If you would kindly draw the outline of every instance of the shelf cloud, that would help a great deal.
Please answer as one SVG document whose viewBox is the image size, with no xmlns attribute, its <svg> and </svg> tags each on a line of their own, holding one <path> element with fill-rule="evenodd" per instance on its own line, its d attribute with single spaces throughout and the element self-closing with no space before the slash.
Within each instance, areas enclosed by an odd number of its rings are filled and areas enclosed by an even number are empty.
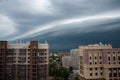
<svg viewBox="0 0 120 80">
<path fill-rule="evenodd" d="M 108 12 L 110 13 L 105 13 L 103 14 L 90 16 L 77 18 L 69 19 L 62 20 L 60 21 L 54 22 L 44 25 L 40 26 L 35 29 L 25 33 L 19 36 L 15 37 L 9 40 L 13 40 L 25 38 L 34 34 L 35 37 L 35 33 L 38 33 L 39 31 L 39 36 L 41 32 L 42 34 L 42 32 L 48 30 L 46 31 L 52 30 L 59 27 L 64 29 L 64 28 L 60 26 L 75 24 L 73 23 L 79 23 L 79 24 L 81 28 L 83 26 L 81 25 L 80 24 L 80 23 L 84 24 L 85 21 L 85 23 L 89 21 L 95 21 L 93 22 L 92 23 L 92 24 L 97 23 L 95 22 L 100 20 L 102 23 L 102 20 L 108 20 L 113 19 L 120 18 L 120 12 L 116 12 L 112 13 Z M 112 28 L 112 27 L 107 28 L 109 29 Z M 69 29 L 69 26 L 66 27 Z M 86 25 L 88 25 L 87 23 Z M 74 27 L 73 25 L 72 27 Z M 114 25 L 113 27 L 114 28 Z"/>
<path fill-rule="evenodd" d="M 102 41 L 108 43 L 108 42 L 116 46 L 120 40 L 118 36 L 120 33 L 119 34 L 120 26 L 120 0 L 74 0 L 74 3 L 73 0 L 11 0 L 0 0 L 0 31 L 1 37 L 0 35 L 0 40 L 7 40 L 11 41 L 22 40 L 32 40 L 47 41 L 52 45 L 51 48 L 62 47 L 67 47 L 67 46 L 71 48 L 77 46 L 74 44 L 86 44 L 86 43 Z M 91 37 L 90 40 L 86 38 Z M 69 45 L 70 43 L 74 45 Z M 111 36 L 111 37 L 108 36 L 112 35 Z M 63 39 L 62 40 L 62 41 L 59 40 Z M 68 39 L 70 40 L 65 40 Z"/>
</svg>

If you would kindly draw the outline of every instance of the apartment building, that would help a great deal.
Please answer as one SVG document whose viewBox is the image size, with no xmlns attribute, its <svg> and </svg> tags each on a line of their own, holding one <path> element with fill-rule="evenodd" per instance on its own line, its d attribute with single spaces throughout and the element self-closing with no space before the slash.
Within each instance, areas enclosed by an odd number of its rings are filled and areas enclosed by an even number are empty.
<svg viewBox="0 0 120 80">
<path fill-rule="evenodd" d="M 48 78 L 49 74 L 48 69 L 48 62 L 49 64 L 48 57 L 48 51 L 49 47 L 47 43 L 42 44 L 37 41 L 31 41 L 24 43 L 21 42 L 17 43 L 11 43 L 7 41 L 0 41 L 0 80 L 49 80 Z"/>
<path fill-rule="evenodd" d="M 120 80 L 120 48 L 112 48 L 112 46 L 110 45 L 105 45 L 107 44 L 104 45 L 100 43 L 100 44 L 91 45 L 85 46 L 80 46 L 79 49 L 79 70 L 80 80 Z"/>
<path fill-rule="evenodd" d="M 69 68 L 71 65 L 71 57 L 69 56 L 63 56 L 62 59 L 62 66 L 69 69 Z"/>
<path fill-rule="evenodd" d="M 70 52 L 71 62 L 71 66 L 74 68 L 72 69 L 76 69 L 77 71 L 78 67 L 78 49 L 71 49 Z"/>
</svg>

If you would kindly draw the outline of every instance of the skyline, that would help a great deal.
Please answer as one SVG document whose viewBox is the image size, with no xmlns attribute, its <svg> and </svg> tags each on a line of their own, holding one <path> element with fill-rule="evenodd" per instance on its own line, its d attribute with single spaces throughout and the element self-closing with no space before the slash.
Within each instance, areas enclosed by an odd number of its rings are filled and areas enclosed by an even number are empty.
<svg viewBox="0 0 120 80">
<path fill-rule="evenodd" d="M 119 39 L 120 31 L 120 1 L 118 0 L 99 0 L 101 1 L 95 0 L 91 0 L 93 1 L 87 0 L 74 0 L 74 2 L 71 0 L 65 0 L 67 1 L 61 0 L 30 0 L 32 1 L 26 0 L 0 0 L 0 31 L 1 37 L 0 35 L 0 40 L 17 41 L 21 40 L 25 41 L 30 40 L 37 40 L 41 42 L 48 41 L 49 44 L 51 49 L 68 49 L 75 48 L 79 45 L 93 44 L 95 43 L 102 42 L 108 44 L 110 44 L 109 43 L 113 45 L 113 47 L 120 47 L 120 37 Z"/>
</svg>

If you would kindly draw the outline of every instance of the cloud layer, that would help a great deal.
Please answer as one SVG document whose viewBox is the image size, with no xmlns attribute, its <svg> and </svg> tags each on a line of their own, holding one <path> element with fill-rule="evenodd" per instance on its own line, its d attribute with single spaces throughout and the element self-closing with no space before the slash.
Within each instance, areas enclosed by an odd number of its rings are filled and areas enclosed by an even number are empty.
<svg viewBox="0 0 120 80">
<path fill-rule="evenodd" d="M 76 39 L 80 40 L 80 38 L 83 38 L 93 34 L 94 33 L 98 36 L 106 32 L 110 32 L 110 33 L 104 36 L 100 36 L 100 40 L 107 43 L 107 38 L 109 34 L 113 33 L 114 34 L 110 37 L 114 37 L 115 41 L 110 41 L 114 46 L 114 42 L 119 40 L 117 36 L 120 34 L 118 30 L 120 30 L 120 0 L 91 0 L 93 1 L 87 0 L 74 0 L 74 3 L 73 0 L 34 0 L 0 0 L 0 35 L 1 33 L 0 39 L 3 40 L 13 40 L 11 41 L 20 40 L 30 40 L 32 39 L 42 41 L 46 40 L 49 41 L 52 46 L 52 48 L 59 47 L 66 47 L 70 45 L 67 45 L 73 42 L 73 43 L 74 44 L 70 46 L 73 47 L 76 45 L 74 43 L 78 44 L 87 43 L 90 41 L 83 42 L 85 41 L 80 41 L 74 42 Z M 69 37 L 69 41 L 64 40 L 67 39 L 65 37 Z M 60 38 L 64 39 L 60 42 L 59 40 Z M 75 40 L 72 37 L 75 36 Z M 93 39 L 93 43 L 94 41 L 96 39 Z M 72 35 L 73 35 L 73 36 L 69 36 Z M 63 45 L 62 43 L 63 40 Z"/>
</svg>

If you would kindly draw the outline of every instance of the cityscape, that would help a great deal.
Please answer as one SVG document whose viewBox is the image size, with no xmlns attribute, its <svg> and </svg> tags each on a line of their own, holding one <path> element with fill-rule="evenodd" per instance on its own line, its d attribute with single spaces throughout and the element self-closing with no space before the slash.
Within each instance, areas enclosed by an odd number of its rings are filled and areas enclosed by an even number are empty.
<svg viewBox="0 0 120 80">
<path fill-rule="evenodd" d="M 120 0 L 0 0 L 0 80 L 120 80 Z"/>
<path fill-rule="evenodd" d="M 49 45 L 47 42 L 43 43 L 39 43 L 38 41 L 29 41 L 25 43 L 21 42 L 16 43 L 12 43 L 7 41 L 0 41 L 0 80 L 120 80 L 120 48 L 113 48 L 111 44 L 102 44 L 101 42 L 98 44 L 93 44 L 80 46 L 76 49 L 71 49 L 70 52 L 66 53 L 49 52 Z"/>
</svg>

